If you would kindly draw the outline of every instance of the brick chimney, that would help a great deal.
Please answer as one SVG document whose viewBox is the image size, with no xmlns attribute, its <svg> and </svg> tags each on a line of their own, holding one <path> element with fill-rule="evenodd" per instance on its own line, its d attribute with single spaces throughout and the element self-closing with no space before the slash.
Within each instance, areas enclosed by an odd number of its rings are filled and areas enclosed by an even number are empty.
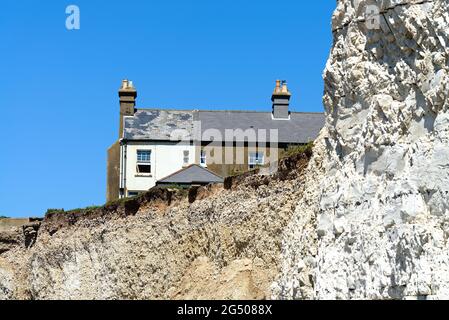
<svg viewBox="0 0 449 320">
<path fill-rule="evenodd" d="M 277 80 L 275 89 L 272 96 L 273 107 L 272 108 L 273 119 L 278 120 L 286 120 L 290 119 L 289 105 L 291 94 L 288 89 L 287 82 L 285 81 Z"/>
<path fill-rule="evenodd" d="M 119 138 L 122 138 L 123 134 L 123 124 L 124 116 L 133 116 L 135 112 L 136 100 L 137 96 L 137 92 L 133 85 L 132 81 L 126 80 L 126 79 L 122 81 L 122 85 L 118 92 L 119 96 L 120 104 L 120 117 L 119 134 Z"/>
</svg>

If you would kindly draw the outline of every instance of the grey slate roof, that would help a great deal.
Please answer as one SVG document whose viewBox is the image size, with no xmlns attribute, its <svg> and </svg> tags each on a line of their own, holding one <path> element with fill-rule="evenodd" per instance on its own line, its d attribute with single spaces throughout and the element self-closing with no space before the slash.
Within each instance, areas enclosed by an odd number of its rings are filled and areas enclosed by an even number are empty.
<svg viewBox="0 0 449 320">
<path fill-rule="evenodd" d="M 124 133 L 123 138 L 129 140 L 170 140 L 171 133 L 175 130 L 179 129 L 186 130 L 191 136 L 193 132 L 193 111 L 161 110 L 150 110 L 140 109 L 142 110 L 137 110 L 134 116 L 126 117 L 124 119 Z"/>
<path fill-rule="evenodd" d="M 222 133 L 222 137 L 225 138 L 225 129 L 239 129 L 246 130 L 251 128 L 258 132 L 258 128 L 267 130 L 267 138 L 269 141 L 269 130 L 274 129 L 278 129 L 278 143 L 307 143 L 316 139 L 325 122 L 325 118 L 323 113 L 291 113 L 291 120 L 273 120 L 271 112 L 255 112 L 233 111 L 199 111 L 199 119 L 201 122 L 201 128 L 203 132 L 209 129 L 217 129 Z"/>
<path fill-rule="evenodd" d="M 200 121 L 202 134 L 209 129 L 215 129 L 220 131 L 224 140 L 225 138 L 225 129 L 241 129 L 244 131 L 248 129 L 265 129 L 269 139 L 269 129 L 278 129 L 278 143 L 307 143 L 315 139 L 324 125 L 325 121 L 325 117 L 324 113 L 302 113 L 292 112 L 290 120 L 272 120 L 272 112 L 230 111 L 189 111 L 150 109 L 139 109 L 133 117 L 125 117 L 124 122 L 124 139 L 129 140 L 170 140 L 170 135 L 174 129 L 185 129 L 193 138 L 193 133 L 194 121 Z"/>
<path fill-rule="evenodd" d="M 181 170 L 174 173 L 169 176 L 158 181 L 158 184 L 192 184 L 196 183 L 200 184 L 219 183 L 223 183 L 224 179 L 212 172 L 198 165 L 194 164 Z"/>
</svg>

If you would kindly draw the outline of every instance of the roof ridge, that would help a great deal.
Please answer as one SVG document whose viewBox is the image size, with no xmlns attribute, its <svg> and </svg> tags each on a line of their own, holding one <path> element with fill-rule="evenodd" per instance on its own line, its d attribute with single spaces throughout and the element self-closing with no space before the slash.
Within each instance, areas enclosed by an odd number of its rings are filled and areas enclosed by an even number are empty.
<svg viewBox="0 0 449 320">
<path fill-rule="evenodd" d="M 176 111 L 185 112 L 189 112 L 191 113 L 195 111 L 196 110 L 190 109 L 179 109 L 161 108 L 136 108 L 137 111 Z"/>
<path fill-rule="evenodd" d="M 181 109 L 159 108 L 137 108 L 137 111 L 176 111 L 189 113 L 200 112 L 212 112 L 223 113 L 227 112 L 232 113 L 272 113 L 271 111 L 251 110 L 218 110 L 196 109 Z M 296 114 L 323 114 L 326 112 L 310 111 L 291 111 L 291 113 Z"/>
</svg>

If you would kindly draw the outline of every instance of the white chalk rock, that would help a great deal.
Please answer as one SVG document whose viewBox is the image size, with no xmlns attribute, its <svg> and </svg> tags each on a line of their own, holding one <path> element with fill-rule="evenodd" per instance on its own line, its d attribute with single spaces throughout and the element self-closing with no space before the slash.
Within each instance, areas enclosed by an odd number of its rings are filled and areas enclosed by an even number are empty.
<svg viewBox="0 0 449 320">
<path fill-rule="evenodd" d="M 323 75 L 325 83 L 324 102 L 327 114 L 327 124 L 315 145 L 314 156 L 309 166 L 303 196 L 299 201 L 294 217 L 284 234 L 282 272 L 275 286 L 275 298 L 338 299 L 434 299 L 449 298 L 449 244 L 446 240 L 449 235 L 449 97 L 449 2 L 445 0 L 373 0 L 367 1 L 339 0 L 332 21 L 334 44 Z M 377 25 L 366 19 L 366 12 L 373 4 L 381 13 Z M 301 261 L 313 258 L 316 263 L 304 269 Z M 312 279 L 310 284 L 297 279 Z"/>
</svg>

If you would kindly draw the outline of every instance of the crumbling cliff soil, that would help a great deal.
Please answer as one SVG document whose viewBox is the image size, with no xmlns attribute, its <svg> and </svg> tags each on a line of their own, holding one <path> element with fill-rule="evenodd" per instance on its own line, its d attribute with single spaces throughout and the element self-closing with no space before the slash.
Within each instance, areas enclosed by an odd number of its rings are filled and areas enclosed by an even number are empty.
<svg viewBox="0 0 449 320">
<path fill-rule="evenodd" d="M 282 160 L 280 170 L 275 176 L 265 176 L 254 173 L 227 179 L 224 185 L 216 185 L 189 191 L 154 189 L 137 198 L 109 204 L 101 208 L 67 212 L 51 211 L 38 226 L 22 228 L 0 236 L 0 299 L 252 299 L 271 298 L 271 285 L 278 274 L 282 232 L 294 210 L 302 188 L 302 173 L 308 164 L 310 154 L 304 153 Z M 30 233 L 36 237 L 30 239 Z"/>
</svg>

